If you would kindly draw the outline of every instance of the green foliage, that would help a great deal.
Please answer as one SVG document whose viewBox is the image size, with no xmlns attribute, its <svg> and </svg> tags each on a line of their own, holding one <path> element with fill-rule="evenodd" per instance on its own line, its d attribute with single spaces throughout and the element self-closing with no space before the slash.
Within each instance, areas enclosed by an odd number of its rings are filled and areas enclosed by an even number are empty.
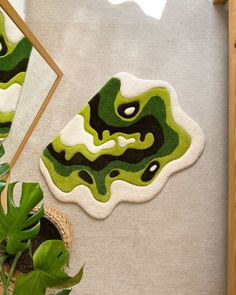
<svg viewBox="0 0 236 295">
<path fill-rule="evenodd" d="M 16 280 L 13 295 L 31 294 L 38 295 L 45 294 L 47 287 L 59 289 L 63 288 L 67 288 L 77 284 L 81 281 L 83 274 L 83 266 L 80 270 L 74 277 L 71 277 L 63 271 L 65 267 L 69 261 L 69 254 L 63 241 L 57 240 L 49 240 L 40 245 L 34 254 L 33 259 L 34 271 L 24 274 L 19 275 Z M 68 294 L 69 290 L 64 290 L 63 293 L 57 293 L 60 294 Z"/>
<path fill-rule="evenodd" d="M 2 163 L 4 164 L 0 164 L 0 194 L 3 191 L 6 186 L 6 181 L 2 179 L 3 177 L 7 175 L 10 170 L 10 165 L 7 163 Z M 5 152 L 4 148 L 2 144 L 0 144 L 0 159 L 5 153 Z"/>
<path fill-rule="evenodd" d="M 67 295 L 71 293 L 71 290 L 69 289 L 65 289 L 57 293 L 55 294 L 57 295 Z"/>
<path fill-rule="evenodd" d="M 3 286 L 3 295 L 10 295 L 9 288 L 13 276 L 16 269 L 17 263 L 21 256 L 23 251 L 28 250 L 32 257 L 32 245 L 31 240 L 38 235 L 40 228 L 40 220 L 44 213 L 43 205 L 36 213 L 31 212 L 40 202 L 43 198 L 43 193 L 38 183 L 23 183 L 19 202 L 19 206 L 16 206 L 13 194 L 16 183 L 7 184 L 3 177 L 7 175 L 10 170 L 10 164 L 4 163 L 0 165 L 0 280 Z M 64 272 L 64 267 L 68 264 L 69 258 L 69 254 L 63 241 L 57 240 L 49 240 L 40 245 L 33 256 L 34 271 L 18 276 L 14 288 L 13 295 L 42 295 L 46 293 L 48 287 L 57 289 L 68 288 L 79 283 L 83 275 L 83 268 L 72 278 Z M 5 262 L 9 255 L 15 255 L 9 274 L 4 271 Z M 7 212 L 4 211 L 1 200 L 1 194 L 7 185 Z M 68 289 L 63 289 L 54 295 L 68 295 L 72 291 Z M 0 158 L 4 155 L 5 151 L 1 143 L 0 146 Z"/>
<path fill-rule="evenodd" d="M 10 170 L 10 165 L 7 163 L 2 163 L 4 164 L 0 164 L 0 177 L 2 177 L 6 175 Z"/>
<path fill-rule="evenodd" d="M 38 235 L 40 228 L 40 220 L 44 213 L 43 205 L 36 213 L 32 213 L 33 208 L 43 199 L 43 194 L 41 189 L 39 185 L 35 183 L 24 183 L 23 182 L 19 208 L 15 205 L 13 197 L 13 193 L 16 183 L 12 183 L 8 185 L 7 198 L 7 212 L 5 213 L 3 209 L 2 204 L 0 204 L 0 242 L 6 241 L 6 252 L 9 254 L 14 255 L 19 252 L 23 251 L 29 247 L 30 239 L 31 239 Z M 31 212 L 31 216 L 29 215 Z"/>
<path fill-rule="evenodd" d="M 70 289 L 64 289 L 62 290 L 57 293 L 49 294 L 50 295 L 66 295 L 70 294 L 72 290 Z M 46 294 L 41 294 L 44 295 L 48 295 Z"/>
</svg>

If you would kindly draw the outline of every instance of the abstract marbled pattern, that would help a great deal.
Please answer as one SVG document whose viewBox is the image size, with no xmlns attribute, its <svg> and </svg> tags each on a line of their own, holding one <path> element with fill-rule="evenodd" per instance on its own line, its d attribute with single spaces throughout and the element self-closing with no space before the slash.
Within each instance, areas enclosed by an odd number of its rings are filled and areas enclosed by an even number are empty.
<svg viewBox="0 0 236 295">
<path fill-rule="evenodd" d="M 14 116 L 24 80 L 27 68 L 32 47 L 31 43 L 24 37 L 15 25 L 4 12 L 0 9 L 0 139 L 4 139 L 8 136 L 10 129 Z"/>
<path fill-rule="evenodd" d="M 138 79 L 126 73 L 120 73 L 113 77 L 89 102 L 80 113 L 75 116 L 44 151 L 41 160 L 41 169 L 51 189 L 56 196 L 64 201 L 71 201 L 79 203 L 88 213 L 97 218 L 105 218 L 119 201 L 128 201 L 141 202 L 152 198 L 160 191 L 170 174 L 191 164 L 197 159 L 203 149 L 204 141 L 201 129 L 179 107 L 176 95 L 172 87 L 167 82 L 144 80 Z"/>
</svg>

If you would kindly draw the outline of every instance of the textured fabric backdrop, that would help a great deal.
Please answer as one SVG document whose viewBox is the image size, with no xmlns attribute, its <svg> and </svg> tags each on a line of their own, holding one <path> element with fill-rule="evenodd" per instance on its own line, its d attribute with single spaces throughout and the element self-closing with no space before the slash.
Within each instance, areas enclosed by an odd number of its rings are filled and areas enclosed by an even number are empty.
<svg viewBox="0 0 236 295">
<path fill-rule="evenodd" d="M 115 7 L 106 0 L 69 0 L 65 1 L 53 0 L 43 1 L 27 0 L 27 22 L 62 69 L 65 75 L 62 82 L 19 159 L 12 174 L 12 180 L 40 181 L 44 191 L 47 204 L 62 210 L 70 217 L 74 231 L 74 241 L 71 256 L 71 271 L 74 272 L 81 264 L 86 263 L 83 283 L 74 289 L 73 294 L 92 295 L 226 295 L 226 207 L 227 199 L 226 188 L 227 92 L 227 12 L 220 7 L 216 8 L 208 0 L 169 0 L 161 21 L 145 16 L 138 6 L 131 2 Z M 206 137 L 206 147 L 202 157 L 194 166 L 173 176 L 158 197 L 148 203 L 136 205 L 124 203 L 118 206 L 109 218 L 103 221 L 96 221 L 89 217 L 77 205 L 60 203 L 52 197 L 38 169 L 38 160 L 43 149 L 74 115 L 112 75 L 121 71 L 127 71 L 141 78 L 166 80 L 174 86 L 179 96 L 181 106 L 202 128 Z"/>
</svg>

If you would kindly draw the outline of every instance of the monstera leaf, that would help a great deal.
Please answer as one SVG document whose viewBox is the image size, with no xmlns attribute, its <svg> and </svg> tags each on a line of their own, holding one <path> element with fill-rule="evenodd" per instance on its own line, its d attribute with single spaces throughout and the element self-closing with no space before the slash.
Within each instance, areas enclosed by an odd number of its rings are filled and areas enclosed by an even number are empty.
<svg viewBox="0 0 236 295">
<path fill-rule="evenodd" d="M 0 194 L 3 191 L 6 185 L 6 181 L 2 179 L 1 178 L 5 176 L 10 170 L 10 165 L 7 163 L 2 163 L 4 164 L 0 164 Z M 0 144 L 0 159 L 5 153 L 5 152 L 4 148 L 2 144 Z"/>
<path fill-rule="evenodd" d="M 38 295 L 45 294 L 47 287 L 59 289 L 63 288 L 67 288 L 79 283 L 82 278 L 83 274 L 83 268 L 73 277 L 68 276 L 64 271 L 64 267 L 68 264 L 69 260 L 69 255 L 68 251 L 65 246 L 64 242 L 59 240 L 49 240 L 41 244 L 35 252 L 33 258 L 34 271 L 26 274 L 22 274 L 17 277 L 14 289 L 13 295 L 31 294 Z M 70 294 L 68 293 L 60 293 L 63 294 Z"/>
<path fill-rule="evenodd" d="M 18 252 L 23 251 L 29 246 L 30 240 L 35 237 L 39 233 L 40 227 L 40 219 L 44 213 L 43 205 L 36 213 L 32 213 L 32 209 L 43 199 L 43 194 L 41 189 L 39 185 L 35 183 L 23 183 L 22 187 L 20 203 L 18 207 L 15 205 L 13 197 L 13 193 L 16 183 L 12 183 L 8 185 L 7 198 L 7 212 L 5 213 L 1 204 L 0 205 L 0 242 L 5 241 L 6 243 L 6 252 L 14 256 Z"/>
</svg>

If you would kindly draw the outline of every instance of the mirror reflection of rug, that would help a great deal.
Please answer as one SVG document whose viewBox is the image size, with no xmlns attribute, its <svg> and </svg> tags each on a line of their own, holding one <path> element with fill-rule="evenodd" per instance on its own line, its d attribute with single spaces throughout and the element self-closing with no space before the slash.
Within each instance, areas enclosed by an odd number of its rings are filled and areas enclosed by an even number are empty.
<svg viewBox="0 0 236 295">
<path fill-rule="evenodd" d="M 87 213 L 96 218 L 102 219 L 107 217 L 118 203 L 123 201 L 136 202 L 142 202 L 152 199 L 160 192 L 170 175 L 193 164 L 197 160 L 204 148 L 204 136 L 199 126 L 183 112 L 178 103 L 178 99 L 175 91 L 171 85 L 164 81 L 146 80 L 139 79 L 127 73 L 119 73 L 113 77 L 65 127 L 55 139 L 45 149 L 40 160 L 40 168 L 51 190 L 55 197 L 65 202 L 74 202 L 79 204 Z"/>
<path fill-rule="evenodd" d="M 9 134 L 12 123 L 25 79 L 26 72 L 28 65 L 29 59 L 32 49 L 32 45 L 24 36 L 18 28 L 2 9 L 0 9 L 0 141 L 3 141 Z"/>
</svg>

